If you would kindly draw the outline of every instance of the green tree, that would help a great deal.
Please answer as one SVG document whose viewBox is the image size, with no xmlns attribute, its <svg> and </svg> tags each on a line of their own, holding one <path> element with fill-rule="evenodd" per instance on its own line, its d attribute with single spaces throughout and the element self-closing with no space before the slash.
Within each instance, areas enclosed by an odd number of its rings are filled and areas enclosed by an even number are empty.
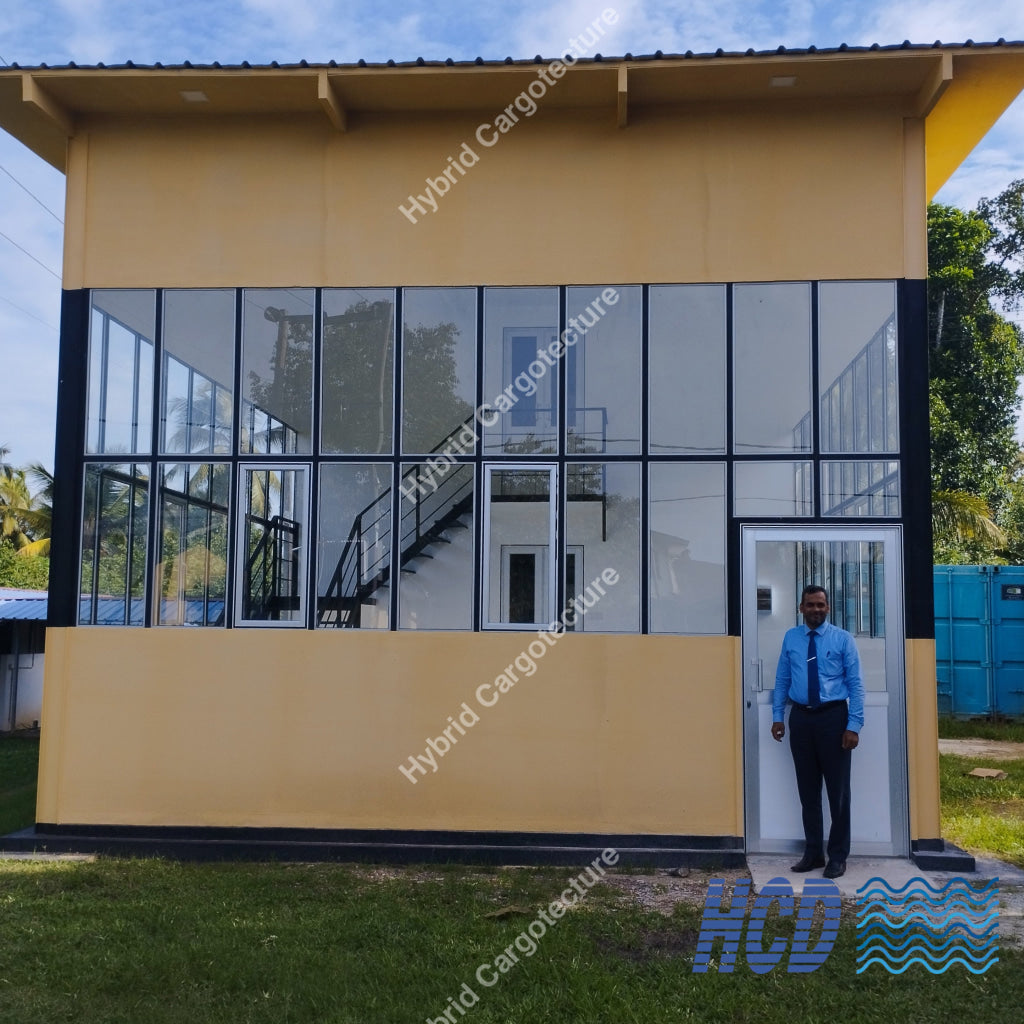
<svg viewBox="0 0 1024 1024">
<path fill-rule="evenodd" d="M 1000 235 L 978 214 L 932 203 L 929 209 L 929 327 L 933 489 L 977 494 L 995 510 L 1001 505 L 1007 467 L 1014 462 L 1018 449 L 1014 433 L 1018 405 L 1017 380 L 1024 371 L 1024 347 L 1019 329 L 992 307 L 990 297 L 1005 279 L 998 265 L 988 262 L 989 249 L 1000 242 Z"/>
<path fill-rule="evenodd" d="M 49 569 L 49 559 L 44 557 L 24 557 L 7 539 L 0 540 L 0 587 L 36 590 L 46 590 L 48 585 Z"/>
<path fill-rule="evenodd" d="M 935 561 L 939 564 L 971 564 L 990 559 L 994 550 L 1006 546 L 1007 534 L 992 520 L 989 508 L 981 497 L 962 491 L 939 490 L 932 493 L 932 515 Z"/>
<path fill-rule="evenodd" d="M 0 475 L 0 538 L 8 542 L 15 550 L 22 549 L 33 542 L 26 514 L 31 510 L 32 500 L 24 470 L 6 467 Z"/>
<path fill-rule="evenodd" d="M 1017 183 L 995 200 L 981 202 L 977 213 L 932 203 L 928 215 L 929 264 L 928 325 L 929 329 L 933 512 L 937 561 L 1003 561 L 1016 544 L 1015 519 L 1008 512 L 1013 494 L 1014 468 L 1021 452 L 1014 436 L 1018 403 L 1017 382 L 1024 370 L 1024 340 L 1018 327 L 993 306 L 993 300 L 1012 304 L 1024 293 L 1014 265 L 1014 254 L 1024 242 L 1024 233 L 1015 217 L 1021 206 L 1022 183 Z"/>
<path fill-rule="evenodd" d="M 33 493 L 29 507 L 22 510 L 22 516 L 33 539 L 18 551 L 22 557 L 49 556 L 53 514 L 53 494 L 54 482 L 53 475 L 41 463 L 31 463 L 24 471 L 27 478 L 33 486 Z"/>
</svg>

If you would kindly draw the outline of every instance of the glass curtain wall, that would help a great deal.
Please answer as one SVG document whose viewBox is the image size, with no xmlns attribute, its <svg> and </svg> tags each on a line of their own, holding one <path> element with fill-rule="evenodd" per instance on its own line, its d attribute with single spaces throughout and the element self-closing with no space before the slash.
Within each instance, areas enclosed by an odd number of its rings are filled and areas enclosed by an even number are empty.
<svg viewBox="0 0 1024 1024">
<path fill-rule="evenodd" d="M 82 514 L 81 621 L 165 625 L 264 625 L 422 629 L 522 628 L 547 623 L 582 597 L 600 570 L 614 569 L 620 581 L 571 626 L 588 631 L 714 633 L 726 630 L 725 536 L 729 520 L 900 516 L 896 284 L 888 281 L 606 286 L 96 290 L 90 312 Z"/>
</svg>

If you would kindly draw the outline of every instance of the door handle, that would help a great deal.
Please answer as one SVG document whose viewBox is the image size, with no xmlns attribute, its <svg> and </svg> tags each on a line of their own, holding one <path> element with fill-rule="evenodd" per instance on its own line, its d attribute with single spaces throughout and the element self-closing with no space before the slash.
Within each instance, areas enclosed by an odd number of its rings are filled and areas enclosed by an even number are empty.
<svg viewBox="0 0 1024 1024">
<path fill-rule="evenodd" d="M 761 692 L 763 688 L 763 660 L 759 659 L 751 659 L 751 666 L 753 670 L 750 677 L 751 681 L 750 689 L 756 692 Z"/>
</svg>

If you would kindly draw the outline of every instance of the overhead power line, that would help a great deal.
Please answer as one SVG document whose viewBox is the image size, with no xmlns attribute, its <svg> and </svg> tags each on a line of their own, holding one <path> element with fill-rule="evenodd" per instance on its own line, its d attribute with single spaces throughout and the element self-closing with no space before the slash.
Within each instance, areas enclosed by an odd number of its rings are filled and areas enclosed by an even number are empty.
<svg viewBox="0 0 1024 1024">
<path fill-rule="evenodd" d="M 20 181 L 8 170 L 0 164 L 0 170 L 5 174 L 47 212 L 60 224 L 64 223 L 62 219 L 53 211 L 37 196 Z"/>
<path fill-rule="evenodd" d="M 1 294 L 0 300 L 13 308 L 35 320 L 52 330 L 59 333 L 58 328 L 43 319 L 34 313 L 15 303 Z"/>
<path fill-rule="evenodd" d="M 59 281 L 61 280 L 61 275 L 56 272 L 41 261 L 22 246 L 0 230 L 0 236 L 13 245 Z"/>
</svg>

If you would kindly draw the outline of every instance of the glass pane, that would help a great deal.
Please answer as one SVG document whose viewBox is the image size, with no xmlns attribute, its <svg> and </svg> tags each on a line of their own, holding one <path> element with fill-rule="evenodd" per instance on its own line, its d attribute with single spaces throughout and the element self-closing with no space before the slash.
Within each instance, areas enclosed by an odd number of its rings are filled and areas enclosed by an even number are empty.
<svg viewBox="0 0 1024 1024">
<path fill-rule="evenodd" d="M 566 377 L 566 451 L 570 453 L 640 453 L 640 425 L 642 314 L 642 294 L 639 286 L 613 287 L 587 286 L 567 289 L 567 325 L 579 338 L 562 356 Z M 551 367 L 548 372 L 556 379 L 557 367 Z"/>
<path fill-rule="evenodd" d="M 739 284 L 734 287 L 734 370 L 735 450 L 739 453 L 776 453 L 811 451 L 811 334 L 810 285 L 803 282 L 764 284 Z"/>
<path fill-rule="evenodd" d="M 321 467 L 318 528 L 317 624 L 324 627 L 347 628 L 390 628 L 392 466 L 384 463 L 325 465 Z"/>
<path fill-rule="evenodd" d="M 323 319 L 322 448 L 323 452 L 357 454 L 391 453 L 394 416 L 394 364 L 395 318 L 393 289 L 326 289 L 323 293 Z"/>
<path fill-rule="evenodd" d="M 81 593 L 79 620 L 82 624 L 142 625 L 144 621 L 149 488 L 148 467 L 134 464 L 89 464 L 85 471 L 84 506 L 81 559 Z"/>
<path fill-rule="evenodd" d="M 432 466 L 425 464 L 405 464 L 399 488 L 402 495 L 400 545 L 402 551 L 399 596 L 400 628 L 470 630 L 473 624 L 474 571 L 474 466 L 467 464 Z"/>
<path fill-rule="evenodd" d="M 724 453 L 726 448 L 726 348 L 727 344 L 726 289 L 721 285 L 668 285 L 650 287 L 649 332 L 650 454 L 677 453 Z"/>
<path fill-rule="evenodd" d="M 163 345 L 164 365 L 162 412 L 162 451 L 169 453 L 228 453 L 232 452 L 232 401 L 234 370 L 234 337 L 235 299 L 233 290 L 169 290 L 164 293 Z"/>
<path fill-rule="evenodd" d="M 717 463 L 659 463 L 650 466 L 650 629 L 652 633 L 703 634 L 724 634 L 726 630 L 726 489 L 725 466 Z"/>
<path fill-rule="evenodd" d="M 241 453 L 307 453 L 311 452 L 314 293 L 312 289 L 246 289 L 243 300 Z"/>
<path fill-rule="evenodd" d="M 829 461 L 821 462 L 822 514 L 833 516 L 900 516 L 899 464 L 896 460 L 884 461 L 841 462 Z"/>
<path fill-rule="evenodd" d="M 744 517 L 809 516 L 813 514 L 813 482 L 811 462 L 784 462 L 783 461 L 735 463 L 734 490 L 735 515 Z"/>
<path fill-rule="evenodd" d="M 504 455 L 552 453 L 556 450 L 557 432 L 558 359 L 551 353 L 559 351 L 558 322 L 558 289 L 549 288 L 489 288 L 485 290 L 484 404 L 490 411 L 482 418 L 484 451 Z"/>
<path fill-rule="evenodd" d="M 471 423 L 476 400 L 476 290 L 468 288 L 413 288 L 404 290 L 402 351 L 403 381 L 403 452 L 427 454 L 444 449 L 455 441 L 454 451 L 473 453 L 473 444 L 457 440 L 463 426 Z"/>
<path fill-rule="evenodd" d="M 796 610 L 803 587 L 812 584 L 823 586 L 829 594 L 830 608 L 829 621 L 856 636 L 866 691 L 886 691 L 885 652 L 884 545 L 880 542 L 808 541 L 804 542 L 771 542 L 794 567 L 792 620 L 788 625 L 800 624 Z M 758 542 L 758 562 L 760 571 L 762 542 Z"/>
<path fill-rule="evenodd" d="M 640 466 L 636 463 L 569 464 L 567 471 L 566 520 L 566 609 L 576 601 L 574 614 L 575 629 L 593 632 L 640 632 Z M 619 580 L 592 601 L 595 591 L 587 592 L 588 584 L 600 577 L 605 568 L 618 572 Z"/>
<path fill-rule="evenodd" d="M 552 471 L 545 469 L 497 469 L 489 471 L 490 498 L 487 510 L 488 552 L 486 562 L 487 618 L 488 624 L 517 624 L 536 627 L 550 624 L 553 618 L 553 599 L 550 575 L 552 552 Z"/>
<path fill-rule="evenodd" d="M 898 430 L 896 403 L 896 292 L 894 282 L 822 282 L 819 287 L 819 400 L 823 421 L 821 444 L 823 451 L 876 452 L 897 450 Z M 830 429 L 824 430 L 826 408 L 833 410 Z"/>
<path fill-rule="evenodd" d="M 155 290 L 99 290 L 92 293 L 88 397 L 87 452 L 100 454 L 147 453 L 151 450 L 153 407 L 153 338 L 155 331 Z"/>
<path fill-rule="evenodd" d="M 155 576 L 158 588 L 155 617 L 159 625 L 219 626 L 224 624 L 227 575 L 228 496 L 230 489 L 230 466 L 225 464 L 180 463 L 161 465 L 160 473 L 159 512 L 159 552 Z"/>
<path fill-rule="evenodd" d="M 239 593 L 236 615 L 240 622 L 277 622 L 303 625 L 305 621 L 306 548 L 308 527 L 308 481 L 306 468 L 258 467 L 243 469 L 240 483 L 241 527 L 238 549 L 238 567 Z"/>
</svg>

